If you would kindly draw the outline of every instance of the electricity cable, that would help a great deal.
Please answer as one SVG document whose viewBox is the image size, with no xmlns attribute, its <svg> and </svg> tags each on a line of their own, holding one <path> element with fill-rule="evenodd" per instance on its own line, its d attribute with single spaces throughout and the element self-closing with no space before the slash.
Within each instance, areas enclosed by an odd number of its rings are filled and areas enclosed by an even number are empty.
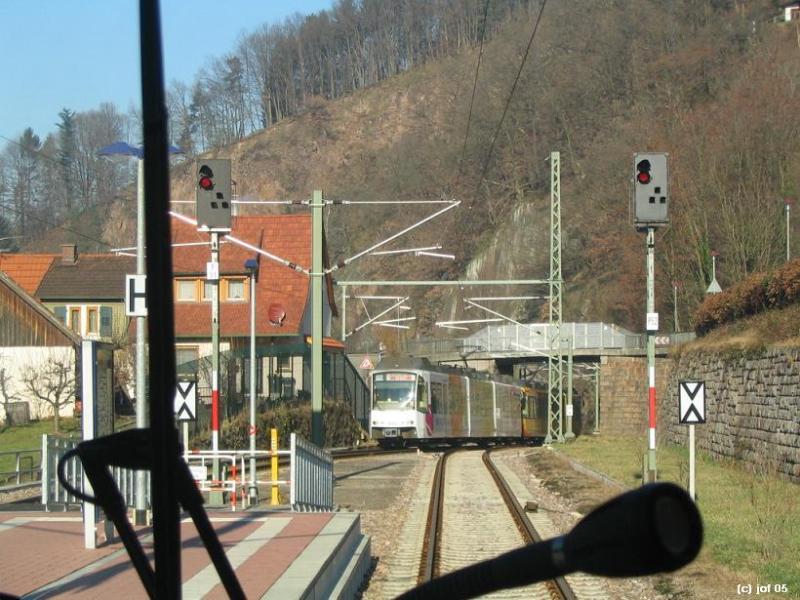
<svg viewBox="0 0 800 600">
<path fill-rule="evenodd" d="M 501 130 L 523 69 L 528 57 L 540 23 L 541 19 L 547 0 L 542 0 L 541 6 L 519 68 L 513 83 L 509 94 L 500 120 L 496 128 L 481 174 L 480 178 L 476 186 L 476 195 L 479 190 L 488 170 L 497 139 Z M 474 198 L 470 205 L 470 209 L 474 202 Z"/>
</svg>

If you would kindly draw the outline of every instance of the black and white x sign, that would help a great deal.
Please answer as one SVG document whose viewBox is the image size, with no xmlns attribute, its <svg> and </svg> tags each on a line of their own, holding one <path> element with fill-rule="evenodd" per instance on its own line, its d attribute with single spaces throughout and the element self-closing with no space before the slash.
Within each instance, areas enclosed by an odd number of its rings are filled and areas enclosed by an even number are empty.
<svg viewBox="0 0 800 600">
<path fill-rule="evenodd" d="M 681 424 L 697 424 L 706 422 L 705 413 L 705 382 L 689 381 L 679 381 L 678 392 L 679 390 L 679 418 Z"/>
<path fill-rule="evenodd" d="M 176 392 L 174 398 L 174 410 L 176 421 L 192 421 L 196 420 L 196 381 L 178 381 Z"/>
</svg>

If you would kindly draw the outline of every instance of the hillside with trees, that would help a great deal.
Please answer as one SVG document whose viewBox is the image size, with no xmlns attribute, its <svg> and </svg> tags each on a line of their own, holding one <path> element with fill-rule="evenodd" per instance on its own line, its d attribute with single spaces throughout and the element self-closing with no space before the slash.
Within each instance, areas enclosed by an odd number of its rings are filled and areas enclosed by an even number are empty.
<svg viewBox="0 0 800 600">
<path fill-rule="evenodd" d="M 710 283 L 711 251 L 718 251 L 717 278 L 724 289 L 756 272 L 778 266 L 785 258 L 784 198 L 796 198 L 800 181 L 800 117 L 796 109 L 800 87 L 800 33 L 795 25 L 776 22 L 775 2 L 598 0 L 591 2 L 547 2 L 527 56 L 526 51 L 542 8 L 541 2 L 337 2 L 333 10 L 252 32 L 228 55 L 212 62 L 193 84 L 171 83 L 168 93 L 173 140 L 205 156 L 232 157 L 238 196 L 249 199 L 301 199 L 322 188 L 329 198 L 352 200 L 461 199 L 462 205 L 392 248 L 439 244 L 457 257 L 454 261 L 367 257 L 336 273 L 343 280 L 403 273 L 405 278 L 547 277 L 549 222 L 549 153 L 561 151 L 565 320 L 606 320 L 639 330 L 644 320 L 644 237 L 633 229 L 629 212 L 633 152 L 662 151 L 670 154 L 671 224 L 656 233 L 657 302 L 665 331 L 672 328 L 673 282 L 678 282 L 678 315 L 685 330 Z M 34 226 L 20 215 L 24 202 L 52 217 L 72 218 L 66 232 L 50 232 L 25 247 L 45 248 L 79 233 L 114 244 L 132 232 L 133 191 L 129 186 L 132 165 L 97 159 L 96 170 L 82 171 L 75 159 L 58 160 L 68 149 L 91 147 L 90 125 L 110 135 L 102 143 L 125 137 L 135 142 L 136 118 L 105 106 L 92 115 L 60 115 L 59 131 L 42 141 L 32 131 L 8 146 L 2 158 L 4 216 L 13 232 Z M 332 207 L 326 214 L 329 245 L 334 259 L 346 258 L 434 211 L 431 207 L 414 206 Z M 429 334 L 433 320 L 461 313 L 457 293 L 417 290 L 426 301 L 415 303 L 417 335 Z M 174 165 L 173 199 L 193 199 L 193 162 Z M 518 319 L 538 319 L 545 307 L 540 299 L 497 308 Z M 72 192 L 63 197 L 46 182 L 68 164 Z M 33 159 L 45 146 L 55 161 Z"/>
</svg>

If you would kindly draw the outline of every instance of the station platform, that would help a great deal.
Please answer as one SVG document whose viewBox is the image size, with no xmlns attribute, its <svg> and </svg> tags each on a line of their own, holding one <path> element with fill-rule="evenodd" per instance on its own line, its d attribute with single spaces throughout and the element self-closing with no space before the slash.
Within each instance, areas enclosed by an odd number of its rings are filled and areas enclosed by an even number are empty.
<svg viewBox="0 0 800 600">
<path fill-rule="evenodd" d="M 337 598 L 348 599 L 355 597 L 370 568 L 370 538 L 361 532 L 359 514 L 354 512 L 328 512 L 308 513 L 250 510 L 238 512 L 209 510 L 208 515 L 220 539 L 247 597 L 274 600 Z M 148 598 L 146 593 L 119 539 L 92 550 L 85 549 L 81 513 L 0 512 L 0 592 L 28 599 L 57 598 Z M 227 598 L 226 593 L 191 520 L 185 517 L 181 523 L 183 595 L 184 599 Z M 152 529 L 142 526 L 136 532 L 152 562 Z"/>
</svg>

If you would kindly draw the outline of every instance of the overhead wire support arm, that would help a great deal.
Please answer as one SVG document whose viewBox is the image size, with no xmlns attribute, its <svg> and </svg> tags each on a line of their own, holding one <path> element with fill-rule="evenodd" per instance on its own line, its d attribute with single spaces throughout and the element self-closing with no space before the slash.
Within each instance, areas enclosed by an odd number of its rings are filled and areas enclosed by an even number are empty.
<svg viewBox="0 0 800 600">
<path fill-rule="evenodd" d="M 224 239 L 242 247 L 262 255 L 295 271 L 310 275 L 310 270 L 304 268 L 297 264 L 275 255 L 226 233 Z M 190 225 L 197 226 L 197 221 L 181 214 L 170 211 L 170 215 Z"/>
<path fill-rule="evenodd" d="M 360 325 L 345 335 L 345 338 L 353 334 L 376 321 L 389 312 L 403 304 L 409 297 L 404 297 L 393 304 L 383 311 L 373 317 L 364 323 Z"/>
<path fill-rule="evenodd" d="M 448 201 L 448 206 L 436 212 L 382 241 L 366 249 L 347 259 L 342 260 L 336 265 L 325 270 L 325 275 L 333 272 L 347 265 L 361 257 L 381 247 L 426 223 L 452 209 L 460 205 L 462 201 Z"/>
<path fill-rule="evenodd" d="M 383 280 L 377 280 L 373 281 L 365 280 L 339 281 L 334 281 L 334 285 L 343 286 L 457 286 L 461 287 L 481 285 L 546 285 L 550 283 L 549 279 L 542 280 L 536 279 L 524 280 L 416 280 L 399 280 L 395 281 Z"/>
</svg>

